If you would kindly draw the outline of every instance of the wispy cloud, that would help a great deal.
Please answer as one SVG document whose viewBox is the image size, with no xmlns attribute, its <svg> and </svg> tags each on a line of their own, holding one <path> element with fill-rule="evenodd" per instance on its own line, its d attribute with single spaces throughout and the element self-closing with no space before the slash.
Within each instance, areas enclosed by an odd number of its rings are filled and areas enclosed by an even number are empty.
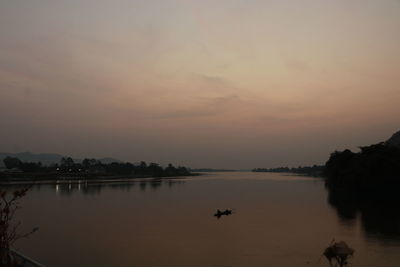
<svg viewBox="0 0 400 267">
<path fill-rule="evenodd" d="M 208 117 L 217 116 L 223 113 L 227 112 L 235 107 L 242 100 L 236 95 L 228 95 L 224 96 L 211 98 L 199 98 L 197 103 L 193 103 L 191 106 L 183 108 L 179 108 L 179 106 L 173 110 L 163 111 L 157 114 L 153 114 L 151 117 L 154 119 L 170 119 L 191 118 Z"/>
<path fill-rule="evenodd" d="M 203 81 L 208 82 L 214 84 L 225 84 L 228 82 L 225 79 L 220 76 L 215 76 L 203 75 L 199 75 L 199 79 L 200 77 Z"/>
<path fill-rule="evenodd" d="M 294 59 L 290 59 L 292 60 L 288 60 L 285 62 L 285 66 L 289 69 L 303 72 L 306 71 L 310 70 L 310 66 L 305 62 L 300 60 Z"/>
</svg>

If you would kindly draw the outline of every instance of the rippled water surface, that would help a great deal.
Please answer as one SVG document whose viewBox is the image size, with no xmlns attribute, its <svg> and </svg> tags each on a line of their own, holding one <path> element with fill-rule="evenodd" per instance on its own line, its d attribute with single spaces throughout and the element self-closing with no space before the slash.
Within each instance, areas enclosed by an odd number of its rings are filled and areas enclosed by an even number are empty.
<svg viewBox="0 0 400 267">
<path fill-rule="evenodd" d="M 127 183 L 89 185 L 81 184 L 44 185 L 33 187 L 21 203 L 22 208 L 19 212 L 19 217 L 25 228 L 37 226 L 41 229 L 29 239 L 21 241 L 15 245 L 21 252 L 48 266 L 70 267 L 105 266 L 328 266 L 326 259 L 319 260 L 322 251 L 333 239 L 344 240 L 357 251 L 349 266 L 400 266 L 400 222 L 398 209 L 385 209 L 381 207 L 361 207 L 329 197 L 322 180 L 271 173 L 226 172 L 185 179 L 155 180 L 138 181 Z M 235 214 L 218 219 L 212 215 L 216 209 L 232 208 Z"/>
</svg>

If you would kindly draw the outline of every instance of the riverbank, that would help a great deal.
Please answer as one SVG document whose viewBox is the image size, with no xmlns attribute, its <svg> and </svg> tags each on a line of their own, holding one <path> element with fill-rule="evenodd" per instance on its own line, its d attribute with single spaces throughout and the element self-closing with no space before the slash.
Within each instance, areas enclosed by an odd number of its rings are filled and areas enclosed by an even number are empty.
<svg viewBox="0 0 400 267">
<path fill-rule="evenodd" d="M 117 175 L 103 174 L 99 175 L 72 174 L 46 174 L 42 175 L 36 174 L 33 176 L 29 176 L 29 174 L 23 173 L 14 173 L 13 176 L 0 177 L 0 186 L 15 185 L 21 185 L 44 184 L 82 184 L 105 183 L 115 183 L 135 181 L 151 180 L 174 179 L 183 179 L 187 177 L 199 176 L 204 174 L 196 173 L 192 173 L 187 175 L 175 176 L 163 176 L 157 177 L 146 175 Z"/>
</svg>

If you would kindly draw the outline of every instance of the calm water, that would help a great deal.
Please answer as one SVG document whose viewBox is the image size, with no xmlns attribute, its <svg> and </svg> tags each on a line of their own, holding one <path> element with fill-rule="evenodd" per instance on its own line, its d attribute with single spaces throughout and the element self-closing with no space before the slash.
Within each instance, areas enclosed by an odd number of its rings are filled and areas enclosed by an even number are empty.
<svg viewBox="0 0 400 267">
<path fill-rule="evenodd" d="M 345 241 L 356 250 L 351 266 L 400 266 L 400 227 L 398 210 L 383 211 L 378 209 L 372 211 L 344 205 L 335 206 L 329 203 L 328 195 L 321 180 L 269 173 L 238 173 L 215 173 L 200 177 L 174 180 L 138 182 L 110 185 L 44 185 L 32 188 L 27 197 L 23 199 L 19 216 L 25 227 L 39 226 L 40 230 L 29 239 L 21 241 L 15 246 L 23 253 L 50 267 L 109 266 L 328 266 L 325 259 L 318 260 L 323 250 L 333 238 Z M 218 218 L 211 216 L 218 209 L 233 208 L 235 212 L 232 216 Z"/>
</svg>

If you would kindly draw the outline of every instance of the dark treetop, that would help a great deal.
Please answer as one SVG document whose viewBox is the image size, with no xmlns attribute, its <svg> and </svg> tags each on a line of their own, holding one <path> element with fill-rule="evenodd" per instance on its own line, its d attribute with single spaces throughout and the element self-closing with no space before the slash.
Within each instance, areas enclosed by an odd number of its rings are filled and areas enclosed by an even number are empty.
<svg viewBox="0 0 400 267">
<path fill-rule="evenodd" d="M 59 179 L 60 177 L 75 178 L 94 178 L 133 177 L 163 177 L 184 176 L 191 175 L 187 168 L 183 167 L 175 167 L 171 164 L 164 168 L 156 163 L 147 164 L 146 162 L 142 162 L 135 164 L 128 162 L 118 162 L 104 163 L 96 159 L 85 159 L 81 162 L 75 162 L 71 157 L 62 157 L 59 163 L 48 165 L 44 165 L 40 162 L 24 162 L 15 157 L 6 157 L 3 161 L 5 166 L 7 169 L 0 173 L 0 178 L 8 179 L 19 178 L 44 179 Z"/>
</svg>

